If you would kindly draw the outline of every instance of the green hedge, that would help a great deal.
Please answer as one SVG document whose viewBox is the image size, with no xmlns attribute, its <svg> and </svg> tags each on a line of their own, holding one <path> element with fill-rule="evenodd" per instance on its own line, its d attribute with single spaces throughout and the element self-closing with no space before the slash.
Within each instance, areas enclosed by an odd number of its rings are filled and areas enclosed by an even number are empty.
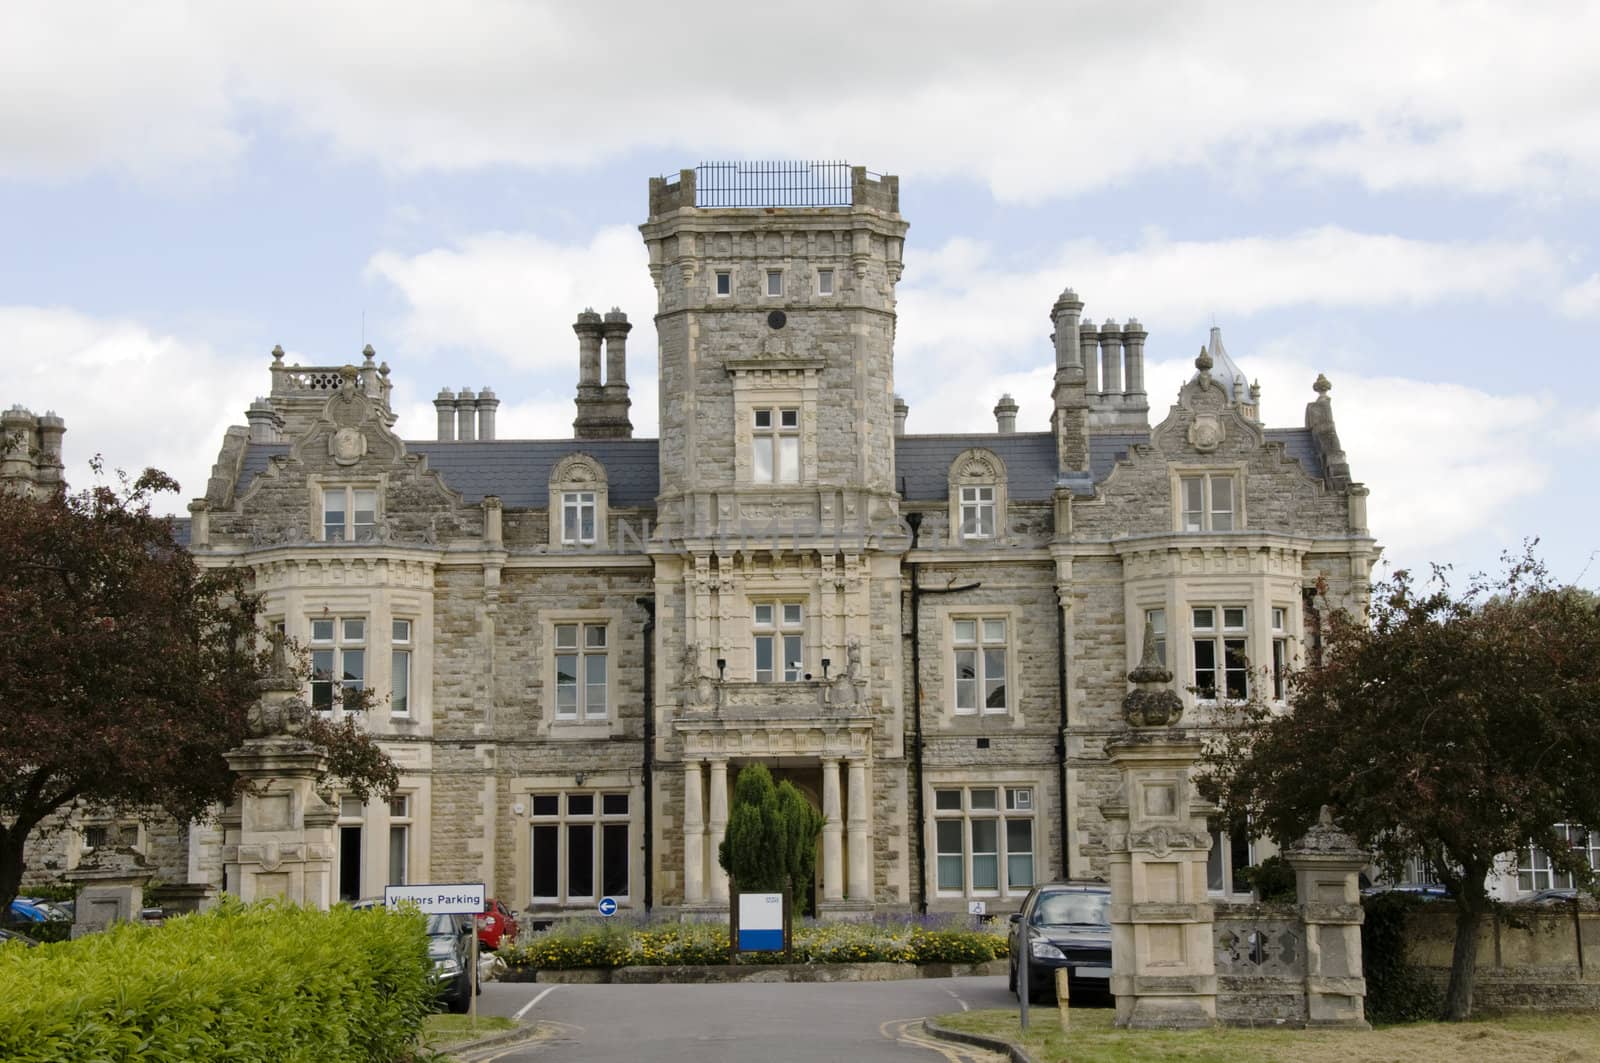
<svg viewBox="0 0 1600 1063">
<path fill-rule="evenodd" d="M 500 949 L 498 953 L 512 968 L 549 970 L 664 965 L 716 965 L 728 962 L 728 931 L 725 923 L 647 923 L 584 919 L 573 920 Z M 871 923 L 831 922 L 805 924 L 795 927 L 792 955 L 796 963 L 981 963 L 1008 955 L 1005 933 L 950 926 L 927 926 L 914 923 Z M 740 960 L 745 963 L 784 963 L 783 953 L 745 953 Z"/>
<path fill-rule="evenodd" d="M 328 913 L 269 902 L 246 905 L 226 900 L 215 912 L 173 919 L 161 926 L 126 924 L 75 941 L 31 948 L 11 944 L 0 951 L 0 1059 L 22 1063 L 87 1060 L 189 1063 L 193 1061 L 389 1061 L 408 1057 L 432 1003 L 433 988 L 422 915 L 337 908 Z"/>
</svg>

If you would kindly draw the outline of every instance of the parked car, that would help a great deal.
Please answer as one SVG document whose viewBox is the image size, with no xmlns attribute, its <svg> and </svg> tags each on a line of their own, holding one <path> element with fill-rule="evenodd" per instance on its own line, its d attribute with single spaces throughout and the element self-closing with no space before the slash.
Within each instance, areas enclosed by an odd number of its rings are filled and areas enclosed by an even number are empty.
<svg viewBox="0 0 1600 1063">
<path fill-rule="evenodd" d="M 1452 899 L 1447 887 L 1435 884 L 1380 884 L 1360 890 L 1362 897 L 1369 897 L 1387 894 L 1398 894 L 1411 896 L 1424 901 L 1438 901 Z"/>
<path fill-rule="evenodd" d="M 501 944 L 515 941 L 519 932 L 519 925 L 513 913 L 502 902 L 490 897 L 486 902 L 484 911 L 477 916 L 477 924 L 480 947 L 491 950 L 498 949 Z"/>
<path fill-rule="evenodd" d="M 30 899 L 18 897 L 12 900 L 7 917 L 7 922 L 18 923 L 48 922 L 51 917 L 47 911 Z"/>
<path fill-rule="evenodd" d="M 471 970 L 471 944 L 474 920 L 470 915 L 428 914 L 426 926 L 429 955 L 433 964 L 437 999 L 442 1000 L 450 1011 L 461 1014 L 468 1011 L 473 993 L 481 991 L 475 971 Z M 355 902 L 350 907 L 360 910 L 385 907 L 383 899 L 369 899 Z"/>
<path fill-rule="evenodd" d="M 1060 968 L 1068 971 L 1069 992 L 1109 993 L 1113 948 L 1109 920 L 1110 890 L 1102 884 L 1055 883 L 1035 886 L 1026 897 L 1020 911 L 1010 917 L 1009 947 L 1010 991 L 1019 993 L 1020 959 L 1026 955 L 1029 1000 L 1038 1003 L 1054 995 L 1055 973 Z"/>
<path fill-rule="evenodd" d="M 71 922 L 74 917 L 72 908 L 68 907 L 72 902 L 64 904 L 31 897 L 20 897 L 16 899 L 34 907 L 44 914 L 46 921 L 60 921 Z"/>
<path fill-rule="evenodd" d="M 19 942 L 26 947 L 37 947 L 38 942 L 24 934 L 0 927 L 0 947 L 11 941 Z"/>
<path fill-rule="evenodd" d="M 437 995 L 453 1013 L 466 1013 L 477 988 L 477 973 L 471 969 L 471 936 L 473 932 L 473 919 L 466 915 L 431 914 L 427 916 L 429 951 L 438 985 Z"/>
</svg>

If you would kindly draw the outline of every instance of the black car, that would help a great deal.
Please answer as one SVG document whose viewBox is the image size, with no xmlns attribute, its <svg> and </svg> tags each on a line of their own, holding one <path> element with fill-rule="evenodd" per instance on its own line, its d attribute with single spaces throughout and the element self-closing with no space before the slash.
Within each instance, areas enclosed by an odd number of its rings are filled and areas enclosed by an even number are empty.
<svg viewBox="0 0 1600 1063">
<path fill-rule="evenodd" d="M 437 988 L 437 997 L 454 1013 L 468 1012 L 473 992 L 481 992 L 475 973 L 471 971 L 471 949 L 474 932 L 474 917 L 468 914 L 428 914 L 426 927 L 429 953 Z M 384 908 L 384 901 L 380 899 L 355 901 L 350 907 L 360 910 Z"/>
<path fill-rule="evenodd" d="M 1109 920 L 1110 890 L 1103 885 L 1060 883 L 1035 886 L 1026 897 L 1020 911 L 1010 917 L 1010 991 L 1018 993 L 1020 956 L 1029 958 L 1027 977 L 1030 1002 L 1041 1002 L 1054 994 L 1055 971 L 1064 968 L 1068 971 L 1069 992 L 1076 997 L 1081 992 L 1102 995 L 1109 993 L 1112 962 L 1112 941 Z"/>
<path fill-rule="evenodd" d="M 438 995 L 452 1012 L 461 1013 L 468 1011 L 477 980 L 471 968 L 471 942 L 475 931 L 473 915 L 429 914 L 427 918 L 428 945 L 438 986 Z"/>
</svg>

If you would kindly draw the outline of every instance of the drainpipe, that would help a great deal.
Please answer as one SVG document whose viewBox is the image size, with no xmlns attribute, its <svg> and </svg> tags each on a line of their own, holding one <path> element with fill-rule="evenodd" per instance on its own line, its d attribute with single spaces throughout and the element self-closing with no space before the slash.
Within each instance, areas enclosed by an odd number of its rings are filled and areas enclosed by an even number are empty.
<svg viewBox="0 0 1600 1063">
<path fill-rule="evenodd" d="M 642 627 L 644 672 L 643 693 L 643 732 L 642 785 L 644 796 L 644 854 L 645 874 L 643 903 L 647 914 L 651 912 L 653 905 L 653 802 L 654 798 L 653 785 L 655 727 L 653 697 L 654 691 L 653 644 L 655 625 L 655 605 L 653 597 L 638 597 L 635 602 L 645 611 L 646 617 Z"/>
<path fill-rule="evenodd" d="M 1058 764 L 1058 781 L 1060 789 L 1060 816 L 1061 822 L 1063 879 L 1072 881 L 1072 851 L 1066 770 L 1067 758 L 1066 732 L 1068 719 L 1066 644 L 1066 604 L 1058 602 L 1057 619 L 1059 724 L 1056 741 L 1056 752 Z"/>
<path fill-rule="evenodd" d="M 976 589 L 981 586 L 980 582 L 924 590 L 919 583 L 919 564 L 907 561 L 911 579 L 911 643 L 913 676 L 914 740 L 913 759 L 916 777 L 916 786 L 914 795 L 917 826 L 918 878 L 918 913 L 926 915 L 927 909 L 926 876 L 925 802 L 923 792 L 923 764 L 922 693 L 920 675 L 920 599 L 923 594 L 953 594 Z M 906 522 L 911 531 L 910 551 L 917 549 L 923 514 L 914 512 L 906 515 Z"/>
<path fill-rule="evenodd" d="M 918 563 L 908 562 L 910 573 L 911 640 L 914 735 L 913 746 L 915 830 L 917 858 L 918 914 L 927 915 L 926 871 L 926 819 L 923 780 L 923 757 L 922 698 L 920 675 L 920 598 Z M 910 551 L 916 551 L 923 515 L 917 511 L 906 515 L 906 521 L 911 531 Z"/>
</svg>

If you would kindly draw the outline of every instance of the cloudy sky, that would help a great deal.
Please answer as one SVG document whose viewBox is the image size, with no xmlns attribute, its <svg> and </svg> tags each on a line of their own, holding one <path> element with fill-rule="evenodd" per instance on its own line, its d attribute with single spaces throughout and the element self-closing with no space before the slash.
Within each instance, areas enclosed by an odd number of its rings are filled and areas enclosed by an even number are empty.
<svg viewBox="0 0 1600 1063">
<path fill-rule="evenodd" d="M 655 432 L 653 297 L 640 238 L 648 177 L 723 158 L 840 158 L 900 177 L 909 234 L 899 310 L 898 381 L 916 431 L 987 431 L 999 392 L 1015 394 L 1024 431 L 1046 428 L 1051 355 L 1047 314 L 1057 291 L 1071 284 L 1095 319 L 1139 317 L 1146 327 L 1152 413 L 1163 414 L 1214 321 L 1243 371 L 1261 381 L 1267 422 L 1298 426 L 1318 371 L 1330 377 L 1337 423 L 1392 566 L 1492 567 L 1501 550 L 1537 535 L 1557 578 L 1600 586 L 1600 511 L 1590 459 L 1600 442 L 1595 356 L 1600 328 L 1600 6 L 1586 3 L 1011 3 L 812 0 L 804 5 L 275 0 L 272 4 L 10 0 L 0 6 L 0 401 L 66 417 L 69 476 L 84 484 L 91 454 L 128 469 L 158 465 L 198 495 L 225 428 L 266 388 L 273 344 L 307 365 L 354 362 L 366 341 L 392 366 L 403 436 L 429 438 L 436 390 L 491 385 L 502 398 L 500 436 L 569 436 L 576 371 L 572 318 L 586 305 L 628 311 L 636 429 Z"/>
</svg>

